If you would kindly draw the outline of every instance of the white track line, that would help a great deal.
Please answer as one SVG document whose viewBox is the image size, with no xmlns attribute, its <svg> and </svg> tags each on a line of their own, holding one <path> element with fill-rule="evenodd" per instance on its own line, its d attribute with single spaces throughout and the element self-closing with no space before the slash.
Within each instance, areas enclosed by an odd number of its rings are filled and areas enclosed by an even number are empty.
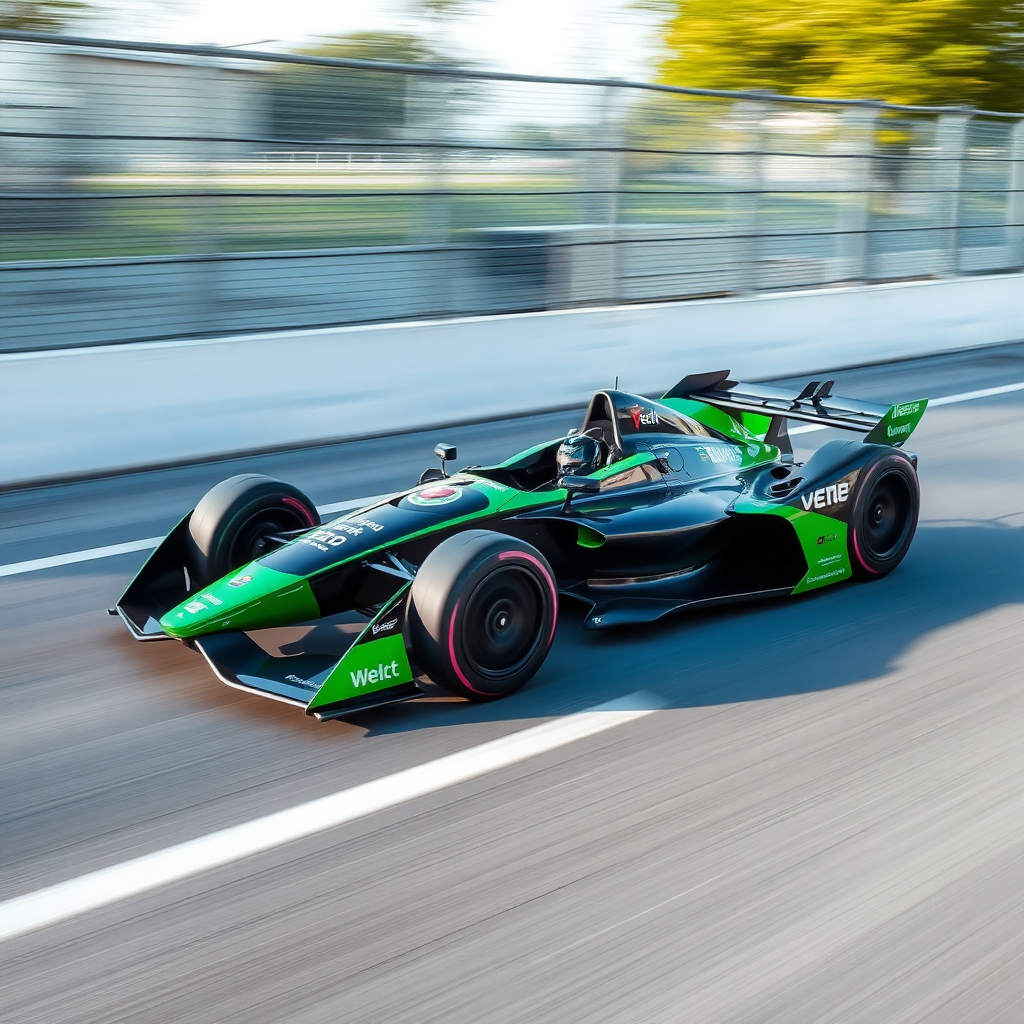
<svg viewBox="0 0 1024 1024">
<path fill-rule="evenodd" d="M 657 711 L 648 695 L 639 693 L 561 718 L 333 794 L 48 887 L 0 903 L 0 942 L 314 834 L 518 763 L 644 717 Z"/>
<path fill-rule="evenodd" d="M 155 548 L 163 538 L 158 537 L 95 548 L 4 565 L 0 565 L 0 577 L 18 575 L 44 569 L 104 558 L 129 552 Z M 937 398 L 929 401 L 930 409 L 1024 390 L 1024 381 Z M 370 497 L 340 502 L 319 507 L 320 514 L 329 514 L 372 504 L 390 495 L 376 495 Z M 826 429 L 828 425 L 808 424 L 790 429 L 790 435 L 796 435 Z"/>
<path fill-rule="evenodd" d="M 160 536 L 57 555 L 23 561 L 0 566 L 0 577 L 17 575 L 45 569 L 99 559 L 136 551 L 154 549 L 164 538 Z M 337 512 L 366 506 L 391 495 L 376 495 L 365 498 L 355 499 L 317 507 L 321 515 L 329 515 Z"/>
<path fill-rule="evenodd" d="M 929 408 L 947 405 L 1009 393 L 1016 392 L 1024 390 L 1024 382 L 1010 384 L 972 391 L 929 400 Z"/>
<path fill-rule="evenodd" d="M 322 515 L 358 508 L 360 508 L 374 504 L 386 498 L 390 498 L 394 492 L 389 492 L 385 494 L 380 494 L 362 498 L 352 499 L 322 506 L 318 506 L 318 512 Z"/>
<path fill-rule="evenodd" d="M 67 565 L 136 551 L 153 549 L 163 540 L 161 536 L 74 552 L 23 561 L 0 566 L 0 577 L 17 575 L 54 567 Z"/>
<path fill-rule="evenodd" d="M 1024 390 L 1024 381 L 1012 384 L 977 390 L 929 400 L 929 408 L 955 404 Z M 794 428 L 789 431 L 790 435 L 811 432 L 828 428 L 828 424 L 811 424 Z"/>
</svg>

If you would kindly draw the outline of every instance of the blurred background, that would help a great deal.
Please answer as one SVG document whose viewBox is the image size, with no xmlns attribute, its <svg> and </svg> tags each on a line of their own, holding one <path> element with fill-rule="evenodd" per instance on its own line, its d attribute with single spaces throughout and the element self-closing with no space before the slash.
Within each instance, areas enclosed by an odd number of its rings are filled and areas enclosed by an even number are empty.
<svg viewBox="0 0 1024 1024">
<path fill-rule="evenodd" d="M 1022 733 L 1024 626 L 1024 2 L 974 0 L 0 0 L 0 942 L 12 898 L 69 908 L 49 887 L 357 786 L 393 775 L 623 697 L 650 714 L 518 764 L 12 938 L 0 954 L 2 1024 L 295 1022 L 819 1024 L 824 1021 L 1019 1024 L 1024 1017 Z M 920 458 L 923 515 L 908 559 L 888 578 L 802 597 L 677 616 L 649 628 L 592 634 L 566 601 L 549 661 L 521 693 L 485 706 L 432 697 L 320 725 L 290 708 L 222 685 L 182 644 L 138 644 L 106 613 L 154 547 L 212 486 L 238 473 L 263 473 L 299 486 L 327 517 L 413 486 L 439 440 L 458 445 L 460 464 L 488 464 L 577 427 L 595 388 L 659 394 L 685 374 L 722 368 L 801 390 L 812 373 L 842 395 L 879 403 L 932 400 L 912 443 Z M 831 434 L 811 424 L 792 430 L 801 463 Z"/>
<path fill-rule="evenodd" d="M 9 351 L 294 328 L 746 294 L 849 282 L 880 282 L 1003 271 L 1024 266 L 1024 126 L 1024 18 L 1020 4 L 960 0 L 940 5 L 859 0 L 844 6 L 783 0 L 546 0 L 372 0 L 366 3 L 246 3 L 241 0 L 0 0 L 0 348 Z"/>
</svg>

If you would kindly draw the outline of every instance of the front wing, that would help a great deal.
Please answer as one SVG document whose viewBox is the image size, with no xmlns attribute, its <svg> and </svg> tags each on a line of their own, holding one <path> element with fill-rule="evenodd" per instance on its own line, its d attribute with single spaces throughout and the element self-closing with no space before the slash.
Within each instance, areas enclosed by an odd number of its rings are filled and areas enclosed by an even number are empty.
<svg viewBox="0 0 1024 1024">
<path fill-rule="evenodd" d="M 272 654 L 259 642 L 260 632 L 226 631 L 207 634 L 184 642 L 202 654 L 219 679 L 228 685 L 300 707 L 321 720 L 335 718 L 354 711 L 421 696 L 404 639 L 406 600 L 411 583 L 405 583 L 363 626 L 346 646 L 343 634 L 331 634 L 342 642 L 331 652 Z M 161 616 L 189 595 L 189 582 L 184 569 L 184 548 L 191 512 L 180 521 L 147 560 L 118 603 L 116 611 L 136 640 L 149 641 L 172 639 L 158 625 Z"/>
</svg>

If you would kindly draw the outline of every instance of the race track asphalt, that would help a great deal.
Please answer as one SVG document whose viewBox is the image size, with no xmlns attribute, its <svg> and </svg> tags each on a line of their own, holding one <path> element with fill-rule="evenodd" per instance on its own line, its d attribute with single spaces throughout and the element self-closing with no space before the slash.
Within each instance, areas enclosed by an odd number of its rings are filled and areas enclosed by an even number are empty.
<svg viewBox="0 0 1024 1024">
<path fill-rule="evenodd" d="M 419 799 L 6 941 L 0 945 L 0 1019 L 9 1024 L 64 1022 L 660 1022 L 918 1022 L 1018 1024 L 1024 1017 L 1024 391 L 929 410 L 911 444 L 921 457 L 923 518 L 909 557 L 891 577 L 805 597 L 674 618 L 656 627 L 584 636 L 579 615 L 567 606 L 551 657 L 521 693 L 489 706 L 432 698 L 320 725 L 293 709 L 221 686 L 197 656 L 176 644 L 137 645 L 106 611 L 144 557 L 143 552 L 0 578 L 0 900 L 11 897 L 459 751 L 625 694 L 658 711 L 641 719 Z M 0 565 L 163 533 L 216 481 L 243 469 L 290 479 L 322 504 L 410 485 L 440 439 L 459 444 L 460 464 L 487 461 L 573 426 L 574 414 L 557 413 L 480 426 L 0 494 Z M 880 401 L 947 395 L 1024 380 L 1024 345 L 836 373 L 836 392 Z M 800 436 L 804 453 L 828 435 Z"/>
</svg>

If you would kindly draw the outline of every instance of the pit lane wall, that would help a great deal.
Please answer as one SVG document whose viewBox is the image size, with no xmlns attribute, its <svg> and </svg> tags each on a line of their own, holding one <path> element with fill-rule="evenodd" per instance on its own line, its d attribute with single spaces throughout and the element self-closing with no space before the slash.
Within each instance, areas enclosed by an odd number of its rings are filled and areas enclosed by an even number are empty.
<svg viewBox="0 0 1024 1024">
<path fill-rule="evenodd" d="M 0 486 L 22 485 L 52 479 L 357 437 L 583 404 L 592 391 L 620 379 L 621 388 L 653 394 L 688 373 L 729 367 L 745 379 L 761 379 L 1008 342 L 1024 339 L 1024 273 L 714 299 L 277 333 L 215 339 L 133 344 L 0 355 Z"/>
</svg>

